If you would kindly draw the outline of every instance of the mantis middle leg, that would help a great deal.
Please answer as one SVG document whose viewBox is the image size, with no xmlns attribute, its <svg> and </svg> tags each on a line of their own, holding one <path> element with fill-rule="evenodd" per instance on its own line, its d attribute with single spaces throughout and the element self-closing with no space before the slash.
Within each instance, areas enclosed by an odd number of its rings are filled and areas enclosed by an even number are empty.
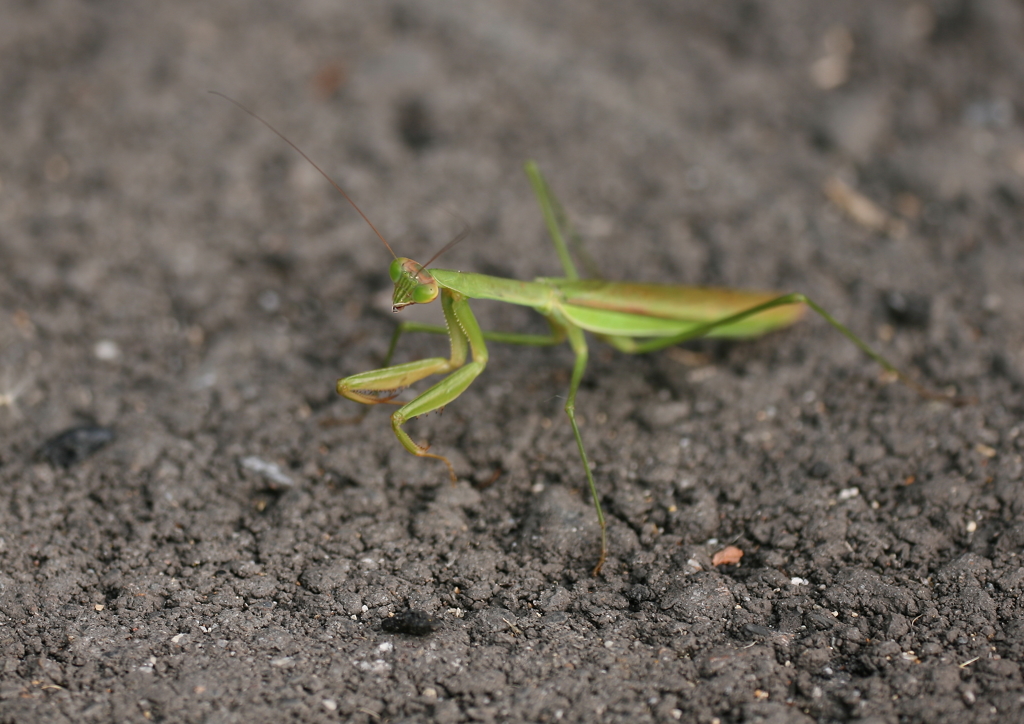
<svg viewBox="0 0 1024 724">
<path fill-rule="evenodd" d="M 600 557 L 593 571 L 594 576 L 599 575 L 607 556 L 607 525 L 600 502 L 600 498 L 591 470 L 575 415 L 575 405 L 576 395 L 588 362 L 588 348 L 583 330 L 574 326 L 567 326 L 566 329 L 570 345 L 575 355 L 575 361 L 569 391 L 564 409 L 570 421 L 596 512 L 601 534 Z"/>
<path fill-rule="evenodd" d="M 552 324 L 552 332 L 547 335 L 495 332 L 482 332 L 483 340 L 501 343 L 528 346 L 551 346 L 562 343 L 565 339 L 565 332 L 560 328 Z M 446 327 L 415 322 L 401 322 L 396 327 L 391 339 L 388 350 L 383 363 L 386 368 L 389 364 L 401 335 L 407 332 L 418 332 L 448 335 L 450 330 Z"/>
</svg>

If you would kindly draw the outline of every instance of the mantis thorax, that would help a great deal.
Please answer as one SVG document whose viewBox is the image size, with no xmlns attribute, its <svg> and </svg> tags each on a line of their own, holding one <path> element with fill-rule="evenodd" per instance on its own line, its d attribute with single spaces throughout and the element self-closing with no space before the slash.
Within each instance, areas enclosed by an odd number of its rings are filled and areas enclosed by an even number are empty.
<svg viewBox="0 0 1024 724">
<path fill-rule="evenodd" d="M 408 258 L 397 258 L 391 263 L 389 273 L 395 286 L 393 298 L 393 311 L 397 312 L 408 305 L 429 303 L 438 296 L 438 285 L 434 278 L 418 263 Z"/>
</svg>

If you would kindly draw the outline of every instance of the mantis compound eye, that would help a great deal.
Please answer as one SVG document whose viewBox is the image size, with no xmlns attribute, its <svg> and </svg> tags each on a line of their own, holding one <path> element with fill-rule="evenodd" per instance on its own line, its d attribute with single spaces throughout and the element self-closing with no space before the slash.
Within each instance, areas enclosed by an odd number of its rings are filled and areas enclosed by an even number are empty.
<svg viewBox="0 0 1024 724">
<path fill-rule="evenodd" d="M 432 280 L 430 284 L 418 284 L 413 290 L 413 302 L 419 304 L 428 303 L 434 300 L 438 293 L 437 283 Z"/>
</svg>

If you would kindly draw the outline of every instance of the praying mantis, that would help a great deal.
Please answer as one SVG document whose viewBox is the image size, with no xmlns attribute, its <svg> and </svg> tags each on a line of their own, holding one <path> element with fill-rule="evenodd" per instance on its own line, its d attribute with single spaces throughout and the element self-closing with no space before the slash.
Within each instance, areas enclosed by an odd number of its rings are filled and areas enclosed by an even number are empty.
<svg viewBox="0 0 1024 724">
<path fill-rule="evenodd" d="M 444 407 L 460 396 L 488 365 L 487 342 L 549 347 L 567 341 L 576 357 L 564 409 L 569 420 L 600 527 L 600 554 L 592 575 L 599 575 L 608 556 L 607 524 L 575 412 L 576 396 L 589 359 L 585 331 L 625 353 L 649 353 L 700 337 L 752 338 L 789 326 L 810 309 L 890 373 L 923 396 L 955 403 L 959 399 L 930 391 L 907 376 L 853 332 L 804 294 L 767 292 L 580 279 L 565 240 L 569 230 L 567 218 L 535 162 L 527 161 L 525 168 L 565 275 L 525 281 L 430 267 L 437 258 L 466 235 L 461 233 L 425 264 L 396 255 L 386 240 L 345 191 L 298 147 L 259 116 L 232 99 L 215 91 L 272 130 L 319 171 L 364 219 L 393 257 L 389 271 L 394 287 L 392 306 L 394 313 L 414 304 L 428 304 L 440 297 L 445 326 L 406 321 L 395 327 L 383 367 L 337 380 L 336 389 L 345 398 L 367 405 L 386 403 L 401 405 L 391 416 L 392 429 L 401 445 L 412 454 L 445 462 L 453 483 L 458 478 L 448 458 L 429 451 L 429 445 L 415 443 L 403 427 L 409 420 Z M 551 331 L 546 335 L 482 331 L 469 306 L 470 299 L 495 300 L 532 308 L 547 320 Z M 435 357 L 394 365 L 389 364 L 400 336 L 407 331 L 448 335 L 451 350 L 449 357 Z M 394 399 L 407 387 L 435 374 L 446 376 L 410 401 L 398 404 Z"/>
</svg>

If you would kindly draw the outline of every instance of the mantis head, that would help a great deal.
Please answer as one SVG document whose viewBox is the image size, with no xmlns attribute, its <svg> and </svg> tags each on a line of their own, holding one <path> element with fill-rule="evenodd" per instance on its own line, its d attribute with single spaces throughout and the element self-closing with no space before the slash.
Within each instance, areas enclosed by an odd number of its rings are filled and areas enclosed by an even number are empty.
<svg viewBox="0 0 1024 724">
<path fill-rule="evenodd" d="M 393 300 L 393 311 L 398 312 L 403 308 L 412 304 L 425 304 L 433 301 L 438 296 L 438 284 L 434 279 L 419 263 L 407 258 L 397 258 L 391 263 L 389 271 L 390 276 L 395 285 Z"/>
</svg>

